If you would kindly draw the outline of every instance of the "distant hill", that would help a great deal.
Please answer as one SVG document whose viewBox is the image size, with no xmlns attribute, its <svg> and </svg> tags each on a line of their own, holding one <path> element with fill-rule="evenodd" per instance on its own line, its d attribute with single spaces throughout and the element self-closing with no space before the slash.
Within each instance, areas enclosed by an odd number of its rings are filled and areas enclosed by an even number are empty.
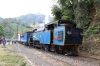
<svg viewBox="0 0 100 66">
<path fill-rule="evenodd" d="M 26 22 L 28 23 L 39 22 L 44 22 L 45 18 L 45 15 L 41 14 L 25 14 L 27 15 L 23 15 L 16 18 L 22 21 L 21 22 L 27 23 Z"/>
<path fill-rule="evenodd" d="M 38 14 L 40 13 L 36 14 L 30 14 L 22 15 L 18 17 L 12 18 L 1 18 L 0 16 L 0 25 L 3 26 L 4 30 L 6 33 L 6 37 L 10 38 L 14 36 L 16 36 L 17 32 L 17 24 L 18 26 L 18 33 L 22 33 L 29 30 L 28 26 L 32 24 L 34 23 L 32 22 L 45 22 L 45 18 L 46 16 L 42 14 Z M 48 16 L 48 18 L 47 18 L 49 21 L 50 23 L 52 18 L 53 17 Z"/>
<path fill-rule="evenodd" d="M 4 19 L 0 17 L 0 21 Z"/>
</svg>

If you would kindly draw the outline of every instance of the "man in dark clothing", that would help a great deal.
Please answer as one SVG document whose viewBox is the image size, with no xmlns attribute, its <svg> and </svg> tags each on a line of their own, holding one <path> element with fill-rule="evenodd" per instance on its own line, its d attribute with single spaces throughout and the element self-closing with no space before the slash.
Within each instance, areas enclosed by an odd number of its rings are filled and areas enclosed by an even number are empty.
<svg viewBox="0 0 100 66">
<path fill-rule="evenodd" d="M 31 35 L 30 39 L 29 43 L 30 41 L 30 46 L 33 46 L 33 37 Z"/>
<path fill-rule="evenodd" d="M 5 47 L 6 41 L 4 36 L 2 39 L 4 47 Z"/>
<path fill-rule="evenodd" d="M 0 43 L 1 45 L 2 40 L 0 37 Z"/>
</svg>

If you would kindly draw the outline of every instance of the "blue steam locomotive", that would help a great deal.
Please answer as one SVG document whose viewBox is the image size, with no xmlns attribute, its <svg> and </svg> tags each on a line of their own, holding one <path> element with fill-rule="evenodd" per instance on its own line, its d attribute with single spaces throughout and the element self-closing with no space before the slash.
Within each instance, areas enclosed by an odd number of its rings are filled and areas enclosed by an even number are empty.
<svg viewBox="0 0 100 66">
<path fill-rule="evenodd" d="M 76 24 L 74 22 L 67 20 L 58 20 L 58 21 L 50 23 L 43 25 L 45 26 L 37 29 L 35 29 L 31 32 L 27 32 L 23 34 L 22 35 L 20 38 L 20 39 L 26 39 L 26 41 L 24 40 L 24 44 L 29 46 L 33 46 L 35 48 L 41 48 L 46 51 L 51 51 L 57 53 L 65 53 L 63 54 L 68 55 L 77 54 L 77 50 L 78 46 L 82 44 L 83 34 L 83 30 L 78 28 L 76 28 Z M 19 41 L 22 42 L 22 40 Z M 27 33 L 27 38 L 26 36 Z M 29 33 L 31 34 L 28 34 Z"/>
</svg>

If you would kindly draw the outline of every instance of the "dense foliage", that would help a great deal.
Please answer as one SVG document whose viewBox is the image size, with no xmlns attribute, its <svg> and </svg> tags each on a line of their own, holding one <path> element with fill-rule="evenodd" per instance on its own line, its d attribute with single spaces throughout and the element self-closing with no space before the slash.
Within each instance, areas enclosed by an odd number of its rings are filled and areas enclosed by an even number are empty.
<svg viewBox="0 0 100 66">
<path fill-rule="evenodd" d="M 7 38 L 10 38 L 14 36 L 15 34 L 16 32 L 17 34 L 17 25 L 19 25 L 19 32 L 21 29 L 21 27 L 25 27 L 23 25 L 23 23 L 19 23 L 22 21 L 20 21 L 15 18 L 8 18 L 0 20 L 0 24 L 2 27 L 3 31 L 0 31 L 4 33 Z"/>
<path fill-rule="evenodd" d="M 95 17 L 99 14 L 100 14 L 100 9 L 99 11 L 100 6 L 99 8 L 100 4 L 100 0 L 58 0 L 57 3 L 58 4 L 53 5 L 52 9 L 52 13 L 54 16 L 53 20 L 56 21 L 54 20 L 62 19 L 66 19 L 71 20 L 77 23 L 77 27 L 82 28 L 86 31 L 90 26 L 91 25 L 93 25 L 92 22 L 97 20 L 94 20 Z"/>
<path fill-rule="evenodd" d="M 5 33 L 2 26 L 0 26 L 0 37 L 5 36 Z"/>
</svg>

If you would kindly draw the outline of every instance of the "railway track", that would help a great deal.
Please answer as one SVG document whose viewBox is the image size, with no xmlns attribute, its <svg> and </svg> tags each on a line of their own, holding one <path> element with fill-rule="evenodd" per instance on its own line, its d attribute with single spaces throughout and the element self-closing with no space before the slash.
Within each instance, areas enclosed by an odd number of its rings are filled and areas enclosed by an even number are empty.
<svg viewBox="0 0 100 66">
<path fill-rule="evenodd" d="M 31 48 L 26 46 L 24 46 L 20 44 L 18 45 L 14 45 L 16 46 L 12 45 L 12 46 L 14 49 L 12 50 L 18 49 L 16 50 L 20 49 L 20 52 L 24 53 L 25 55 L 29 56 L 29 59 L 33 61 L 32 62 L 36 63 L 36 66 L 40 66 L 41 65 L 42 66 L 41 64 L 43 64 L 43 66 L 95 66 L 100 66 L 100 59 L 91 57 L 81 56 L 82 55 L 76 56 L 66 56 L 61 54 L 57 54 L 53 52 L 50 52 L 35 48 Z"/>
<path fill-rule="evenodd" d="M 41 56 L 40 54 L 37 54 L 37 56 L 42 57 L 42 55 L 46 55 L 46 57 L 52 58 L 53 59 L 59 62 L 62 62 L 68 65 L 69 66 L 100 66 L 100 61 L 99 63 L 100 59 L 92 58 L 93 57 L 80 56 L 82 55 L 76 56 L 66 56 L 61 54 L 57 54 L 53 52 L 48 52 L 40 49 L 34 48 L 36 49 L 32 48 L 29 48 L 29 50 L 33 50 L 40 52 L 41 52 Z M 31 51 L 31 52 L 32 52 L 33 51 Z"/>
</svg>

